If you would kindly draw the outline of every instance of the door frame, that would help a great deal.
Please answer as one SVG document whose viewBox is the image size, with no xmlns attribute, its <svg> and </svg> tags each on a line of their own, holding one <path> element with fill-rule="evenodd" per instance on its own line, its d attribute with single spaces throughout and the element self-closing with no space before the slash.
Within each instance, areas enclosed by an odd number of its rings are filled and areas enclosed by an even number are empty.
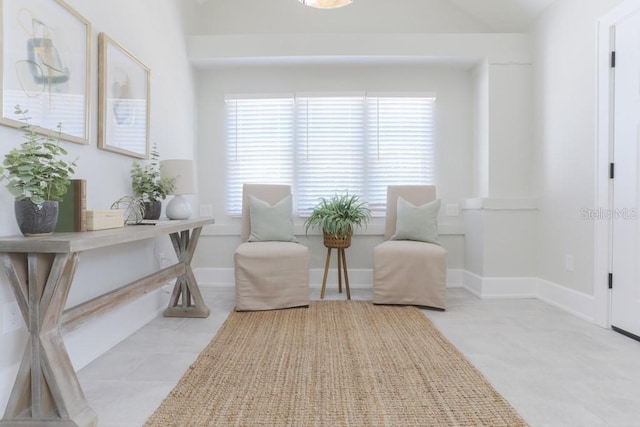
<svg viewBox="0 0 640 427">
<path fill-rule="evenodd" d="M 614 138 L 613 140 L 614 73 L 610 65 L 610 53 L 615 45 L 614 29 L 616 24 L 625 18 L 640 11 L 640 5 L 637 0 L 626 0 L 598 20 L 597 73 L 597 132 L 595 208 L 610 211 L 613 207 L 613 183 L 609 176 L 610 164 L 613 160 Z M 596 324 L 606 328 L 611 328 L 611 291 L 608 287 L 609 275 L 612 263 L 612 219 L 594 221 L 595 250 L 594 259 L 594 297 L 595 307 L 594 320 Z"/>
</svg>

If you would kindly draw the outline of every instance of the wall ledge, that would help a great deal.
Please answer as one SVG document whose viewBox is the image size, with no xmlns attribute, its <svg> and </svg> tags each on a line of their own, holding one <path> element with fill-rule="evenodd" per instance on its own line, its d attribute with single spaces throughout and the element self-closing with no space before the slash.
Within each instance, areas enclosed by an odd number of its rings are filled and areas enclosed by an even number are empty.
<svg viewBox="0 0 640 427">
<path fill-rule="evenodd" d="M 538 210 L 538 198 L 470 198 L 462 200 L 461 207 L 464 210 Z"/>
<path fill-rule="evenodd" d="M 207 225 L 203 228 L 201 236 L 240 236 L 240 223 L 220 223 L 216 222 L 215 224 Z M 384 222 L 378 219 L 371 222 L 365 229 L 361 229 L 356 232 L 354 236 L 380 236 L 384 235 Z M 464 224 L 446 224 L 440 223 L 438 227 L 439 236 L 464 236 L 465 233 Z M 305 234 L 304 224 L 301 222 L 294 222 L 294 232 L 296 236 L 304 236 L 307 234 L 311 236 L 321 235 L 321 231 L 314 229 Z"/>
</svg>

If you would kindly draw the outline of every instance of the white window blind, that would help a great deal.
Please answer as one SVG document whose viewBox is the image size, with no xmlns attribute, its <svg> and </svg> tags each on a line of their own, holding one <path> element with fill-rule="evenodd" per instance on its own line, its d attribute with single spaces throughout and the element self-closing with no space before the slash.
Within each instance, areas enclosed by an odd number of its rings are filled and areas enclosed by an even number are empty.
<svg viewBox="0 0 640 427">
<path fill-rule="evenodd" d="M 388 185 L 434 184 L 434 115 L 433 106 L 435 98 L 429 97 L 417 98 L 397 97 L 369 97 L 367 101 L 368 144 L 367 151 L 367 171 L 368 181 L 366 197 L 373 214 L 384 214 L 386 206 L 386 193 Z"/>
<path fill-rule="evenodd" d="M 303 215 L 310 214 L 320 198 L 330 196 L 337 192 L 347 191 L 351 194 L 363 194 L 365 173 L 363 160 L 365 156 L 364 131 L 365 118 L 364 113 L 364 99 L 360 97 L 315 97 L 313 98 L 297 98 L 296 106 L 297 112 L 297 169 L 296 190 L 298 214 Z"/>
<path fill-rule="evenodd" d="M 241 215 L 242 187 L 244 183 L 291 184 L 293 176 L 293 157 L 292 146 L 294 130 L 293 125 L 294 103 L 292 98 L 280 99 L 247 99 L 227 100 L 227 174 L 226 178 L 227 200 L 227 212 L 231 215 Z"/>
<path fill-rule="evenodd" d="M 227 214 L 234 216 L 241 215 L 242 184 L 247 183 L 291 184 L 293 188 L 296 213 L 305 217 L 321 198 L 346 191 L 362 196 L 362 201 L 367 201 L 374 215 L 383 215 L 386 203 L 386 187 L 393 184 L 434 184 L 434 97 L 365 96 L 349 96 L 339 97 L 316 96 L 310 97 L 263 99 L 227 99 Z"/>
</svg>

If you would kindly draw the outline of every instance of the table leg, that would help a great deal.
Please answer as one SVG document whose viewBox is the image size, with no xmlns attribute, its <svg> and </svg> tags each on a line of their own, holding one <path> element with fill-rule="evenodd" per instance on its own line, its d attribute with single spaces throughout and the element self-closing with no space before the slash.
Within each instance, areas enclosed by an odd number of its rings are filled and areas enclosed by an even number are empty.
<svg viewBox="0 0 640 427">
<path fill-rule="evenodd" d="M 68 296 L 78 259 L 78 253 L 42 254 L 31 253 L 27 254 L 2 254 L 3 263 L 29 332 L 28 342 L 4 416 L 0 422 L 0 426 L 93 426 L 97 425 L 97 414 L 88 406 L 65 347 L 60 330 L 61 317 Z"/>
<path fill-rule="evenodd" d="M 197 227 L 190 232 L 187 229 L 179 233 L 172 233 L 170 237 L 179 262 L 184 264 L 186 272 L 177 278 L 169 303 L 168 308 L 162 313 L 166 317 L 192 317 L 205 318 L 210 314 L 210 310 L 205 304 L 192 269 L 191 264 L 198 242 L 202 227 Z"/>
</svg>

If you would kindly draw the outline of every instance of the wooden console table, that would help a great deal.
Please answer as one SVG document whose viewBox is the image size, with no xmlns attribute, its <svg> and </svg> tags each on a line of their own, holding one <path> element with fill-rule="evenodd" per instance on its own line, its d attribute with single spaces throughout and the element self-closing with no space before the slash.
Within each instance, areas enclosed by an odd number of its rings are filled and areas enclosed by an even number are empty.
<svg viewBox="0 0 640 427">
<path fill-rule="evenodd" d="M 97 426 L 97 416 L 87 403 L 63 342 L 62 333 L 78 327 L 90 317 L 126 303 L 159 287 L 168 280 L 177 279 L 167 308 L 164 312 L 164 316 L 195 317 L 207 317 L 210 311 L 203 300 L 190 264 L 203 226 L 214 222 L 210 217 L 179 221 L 163 221 L 156 225 L 127 226 L 123 228 L 76 233 L 59 233 L 42 237 L 0 237 L 0 256 L 29 332 L 28 344 L 0 426 Z M 178 259 L 177 263 L 126 285 L 73 307 L 64 309 L 81 252 L 157 237 L 169 234 Z"/>
</svg>

